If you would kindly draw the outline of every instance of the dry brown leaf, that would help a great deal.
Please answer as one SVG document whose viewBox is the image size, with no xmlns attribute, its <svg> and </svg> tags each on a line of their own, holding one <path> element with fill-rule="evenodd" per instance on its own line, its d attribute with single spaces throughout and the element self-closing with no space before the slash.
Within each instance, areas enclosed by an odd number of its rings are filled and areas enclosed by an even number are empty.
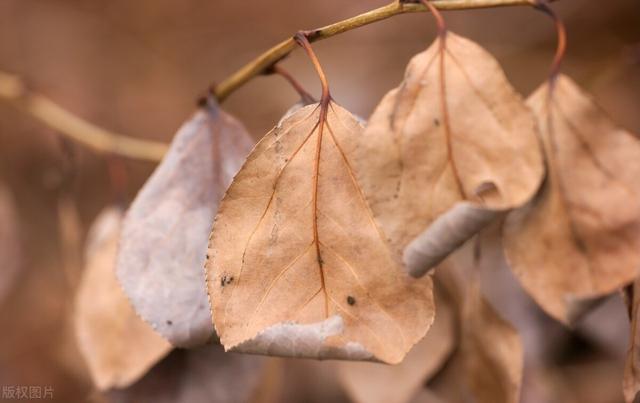
<svg viewBox="0 0 640 403">
<path fill-rule="evenodd" d="M 190 347 L 204 344 L 214 334 L 203 274 L 206 250 L 212 221 L 223 193 L 254 143 L 242 124 L 212 103 L 198 111 L 179 129 L 165 158 L 141 190 L 126 214 L 116 274 L 138 313 L 175 346 Z"/>
<path fill-rule="evenodd" d="M 470 390 L 478 403 L 519 403 L 523 369 L 523 350 L 519 335 L 516 329 L 500 317 L 481 294 L 479 284 L 475 283 L 470 286 L 465 294 L 465 300 L 462 318 L 462 337 L 461 348 L 464 356 L 466 372 Z"/>
<path fill-rule="evenodd" d="M 115 260 L 123 213 L 118 208 L 108 208 L 99 215 L 91 227 L 87 244 L 86 264 L 76 296 L 75 307 L 75 331 L 79 346 L 88 365 L 94 384 L 101 390 L 126 387 L 141 377 L 157 362 L 171 350 L 170 344 L 152 330 L 150 326 L 137 316 L 118 284 L 115 273 Z"/>
<path fill-rule="evenodd" d="M 14 201 L 9 189 L 0 182 L 0 285 L 0 304 L 9 293 L 13 287 L 14 281 L 22 265 L 20 236 L 17 212 Z"/>
<path fill-rule="evenodd" d="M 406 250 L 404 259 L 410 274 L 418 276 L 434 266 L 488 223 L 500 212 L 523 204 L 534 194 L 540 183 L 544 169 L 533 116 L 506 78 L 497 61 L 476 43 L 452 33 L 447 33 L 445 50 L 441 51 L 439 39 L 425 51 L 415 56 L 408 65 L 403 83 L 385 96 L 371 117 L 353 160 L 356 171 L 364 173 L 359 179 L 376 218 L 394 244 L 395 252 L 401 255 L 407 245 L 422 233 L 419 239 Z"/>
<path fill-rule="evenodd" d="M 351 157 L 364 129 L 352 114 L 331 101 L 324 120 L 320 105 L 311 105 L 299 110 L 283 121 L 259 142 L 225 195 L 214 224 L 209 250 L 211 258 L 207 264 L 208 286 L 216 329 L 226 349 L 247 352 L 297 357 L 371 360 L 398 363 L 416 342 L 424 336 L 433 319 L 432 283 L 430 279 L 415 281 L 404 274 L 392 254 L 386 239 L 374 221 L 351 164 Z"/>
<path fill-rule="evenodd" d="M 583 402 L 587 400 L 579 389 L 584 389 L 583 384 L 597 384 L 592 388 L 599 391 L 595 394 L 589 395 L 589 401 L 598 402 L 621 402 L 620 378 L 623 358 L 628 344 L 629 327 L 622 301 L 614 294 L 578 322 L 573 333 L 565 326 L 543 313 L 541 309 L 518 283 L 517 279 L 505 261 L 497 224 L 489 235 L 486 228 L 480 236 L 482 240 L 482 258 L 480 270 L 483 294 L 499 314 L 510 322 L 520 333 L 525 355 L 520 403 L 556 403 Z M 605 377 L 617 384 L 620 392 L 611 394 L 608 385 L 613 382 L 586 377 L 576 378 L 577 384 L 569 384 L 569 379 L 563 379 L 557 370 L 561 367 L 572 368 L 580 368 L 579 373 L 587 375 L 589 366 L 597 360 L 604 360 L 617 363 Z M 601 386 L 606 388 L 606 394 L 599 390 Z M 602 395 L 611 397 L 604 400 Z M 594 352 L 600 355 L 598 359 Z"/>
<path fill-rule="evenodd" d="M 527 101 L 538 117 L 548 163 L 548 176 L 539 194 L 527 206 L 510 214 L 504 226 L 504 241 L 505 253 L 514 272 L 524 287 L 547 313 L 565 323 L 569 323 L 575 309 L 583 299 L 596 297 L 607 294 L 637 278 L 640 265 L 640 167 L 640 143 L 629 133 L 617 127 L 577 85 L 566 76 L 559 76 L 551 99 L 548 84 L 541 86 Z"/>
<path fill-rule="evenodd" d="M 270 359 L 248 355 L 229 353 L 225 353 L 220 345 L 212 345 L 189 350 L 176 349 L 138 382 L 126 389 L 108 393 L 107 400 L 111 403 L 230 403 L 277 402 L 276 396 L 271 397 L 257 394 L 264 393 L 264 389 L 261 389 L 262 380 L 272 368 Z"/>
<path fill-rule="evenodd" d="M 636 279 L 629 291 L 628 305 L 631 323 L 631 331 L 623 381 L 623 390 L 626 403 L 634 402 L 640 391 L 640 330 L 638 327 L 638 322 L 640 319 L 640 279 Z"/>
<path fill-rule="evenodd" d="M 345 362 L 338 363 L 340 379 L 342 383 L 354 402 L 369 403 L 405 403 L 411 401 L 413 396 L 419 391 L 426 381 L 440 369 L 453 351 L 457 340 L 456 331 L 456 317 L 450 301 L 436 288 L 436 315 L 433 325 L 425 337 L 415 345 L 400 365 L 390 366 L 375 363 Z"/>
<path fill-rule="evenodd" d="M 545 314 L 522 287 L 506 262 L 501 234 L 502 230 L 502 222 L 496 222 L 483 230 L 478 236 L 482 241 L 481 260 L 477 269 L 483 295 L 500 316 L 513 325 L 520 332 L 525 355 L 524 359 L 529 368 L 546 365 L 550 358 L 558 353 L 558 346 L 567 336 L 567 328 Z M 619 329 L 614 326 L 614 332 Z"/>
<path fill-rule="evenodd" d="M 482 239 L 479 235 L 440 265 L 436 272 L 437 284 L 443 285 L 456 300 L 459 311 L 461 334 L 460 350 L 452 359 L 451 367 L 442 375 L 453 379 L 439 379 L 444 393 L 452 393 L 456 396 L 454 401 L 466 401 L 465 396 L 471 395 L 477 403 L 518 403 L 523 373 L 524 352 L 518 331 L 500 316 L 485 298 L 480 289 L 479 271 L 485 257 L 481 254 L 480 243 Z M 451 382 L 460 386 L 451 388 Z"/>
</svg>

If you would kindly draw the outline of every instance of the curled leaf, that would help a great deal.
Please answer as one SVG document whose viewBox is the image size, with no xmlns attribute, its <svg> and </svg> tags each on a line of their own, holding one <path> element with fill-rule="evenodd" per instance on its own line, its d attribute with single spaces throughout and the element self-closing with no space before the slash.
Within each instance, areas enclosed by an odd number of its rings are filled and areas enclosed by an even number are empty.
<svg viewBox="0 0 640 403">
<path fill-rule="evenodd" d="M 284 120 L 259 142 L 227 191 L 215 221 L 209 249 L 210 259 L 206 267 L 215 325 L 223 345 L 229 350 L 297 357 L 372 360 L 394 363 L 400 362 L 408 350 L 423 336 L 433 320 L 432 282 L 429 278 L 417 281 L 404 274 L 394 259 L 387 241 L 372 216 L 350 161 L 363 130 L 355 116 L 331 101 L 328 105 L 311 105 L 300 109 Z"/>
<path fill-rule="evenodd" d="M 477 44 L 452 33 L 447 33 L 445 46 L 441 48 L 440 38 L 425 51 L 415 56 L 409 64 L 402 85 L 387 94 L 374 111 L 354 158 L 354 167 L 364 175 L 358 178 L 369 201 L 375 217 L 394 244 L 395 251 L 400 257 L 405 247 L 427 228 L 420 242 L 430 249 L 416 254 L 409 250 L 405 259 L 410 273 L 420 275 L 445 257 L 488 223 L 495 213 L 513 208 L 528 201 L 539 186 L 544 170 L 533 116 L 506 78 L 497 61 Z M 443 220 L 433 229 L 429 228 L 440 216 Z"/>
<path fill-rule="evenodd" d="M 242 125 L 216 105 L 210 104 L 195 113 L 178 131 L 165 158 L 143 187 L 126 214 L 117 266 L 117 276 L 138 313 L 175 346 L 189 347 L 204 344 L 214 333 L 211 321 L 203 271 L 210 226 L 224 191 L 251 148 L 252 140 Z"/>
<path fill-rule="evenodd" d="M 0 304 L 12 288 L 16 277 L 22 265 L 20 234 L 17 213 L 13 199 L 9 189 L 0 183 L 0 285 Z"/>
<path fill-rule="evenodd" d="M 415 345 L 400 364 L 393 366 L 382 365 L 377 363 L 345 362 L 338 363 L 340 379 L 342 383 L 354 402 L 369 403 L 405 403 L 411 401 L 427 380 L 437 372 L 444 364 L 454 349 L 456 341 L 456 316 L 450 301 L 443 294 L 436 291 L 436 304 L 437 312 L 433 325 L 425 337 Z"/>
<path fill-rule="evenodd" d="M 444 259 L 450 251 L 458 249 L 468 239 L 491 222 L 496 219 L 499 213 L 467 202 L 460 202 L 448 211 L 434 220 L 428 228 L 407 245 L 403 254 L 403 260 L 411 275 L 418 277 L 422 276 L 428 268 L 434 267 Z"/>
<path fill-rule="evenodd" d="M 617 127 L 575 83 L 565 76 L 559 76 L 553 92 L 549 95 L 549 85 L 545 84 L 534 93 L 528 101 L 539 121 L 548 164 L 548 175 L 540 193 L 526 206 L 508 215 L 503 231 L 505 252 L 511 267 L 523 286 L 545 311 L 562 322 L 569 323 L 581 300 L 593 298 L 607 294 L 637 278 L 640 265 L 640 163 L 640 143 L 629 133 Z"/>
<path fill-rule="evenodd" d="M 86 266 L 76 295 L 74 325 L 79 347 L 88 365 L 94 384 L 101 390 L 126 387 L 140 378 L 157 362 L 170 351 L 171 346 L 146 323 L 137 316 L 120 287 L 115 276 L 115 262 L 119 235 L 123 213 L 117 208 L 107 208 L 96 219 L 89 232 L 86 254 Z"/>
</svg>

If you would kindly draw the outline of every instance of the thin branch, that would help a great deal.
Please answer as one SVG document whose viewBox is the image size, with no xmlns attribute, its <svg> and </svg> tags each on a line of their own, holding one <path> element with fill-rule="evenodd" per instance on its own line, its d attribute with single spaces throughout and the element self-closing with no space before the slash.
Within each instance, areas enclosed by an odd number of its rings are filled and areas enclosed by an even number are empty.
<svg viewBox="0 0 640 403">
<path fill-rule="evenodd" d="M 293 36 L 274 46 L 240 69 L 216 86 L 212 91 L 218 100 L 222 101 L 236 90 L 254 77 L 262 74 L 293 51 L 297 45 Z M 354 29 L 404 13 L 424 12 L 429 10 L 422 4 L 406 3 L 396 0 L 390 4 L 321 28 L 305 32 L 309 42 L 319 41 Z M 455 10 L 492 7 L 532 5 L 531 0 L 435 0 L 431 3 L 439 10 Z"/>
<path fill-rule="evenodd" d="M 160 161 L 168 148 L 167 144 L 159 142 L 132 138 L 111 132 L 95 125 L 71 113 L 44 96 L 28 90 L 20 78 L 0 71 L 0 98 L 9 102 L 46 125 L 54 129 L 59 133 L 99 152 L 114 154 L 130 158 L 157 162 Z"/>
<path fill-rule="evenodd" d="M 96 151 L 149 161 L 160 161 L 168 148 L 166 143 L 137 139 L 114 133 L 93 124 L 65 110 L 46 97 L 28 90 L 22 81 L 17 77 L 0 71 L 0 97 L 10 102 L 24 111 L 65 136 L 81 143 Z M 395 0 L 390 4 L 321 28 L 303 32 L 309 42 L 319 41 L 357 28 L 401 14 L 428 11 L 424 5 L 400 0 Z M 296 37 L 290 37 L 265 52 L 213 88 L 211 92 L 220 102 L 240 87 L 253 78 L 266 72 L 296 48 Z M 533 5 L 535 0 L 433 0 L 432 4 L 439 10 L 454 10 L 511 6 Z"/>
</svg>

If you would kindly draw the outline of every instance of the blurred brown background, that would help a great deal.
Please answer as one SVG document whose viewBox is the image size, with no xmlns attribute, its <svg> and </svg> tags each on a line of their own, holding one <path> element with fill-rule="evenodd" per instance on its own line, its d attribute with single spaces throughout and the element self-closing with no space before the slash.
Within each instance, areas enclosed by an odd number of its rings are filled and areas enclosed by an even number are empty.
<svg viewBox="0 0 640 403">
<path fill-rule="evenodd" d="M 0 69 L 21 76 L 33 88 L 69 110 L 105 128 L 131 136 L 168 141 L 193 108 L 195 101 L 211 83 L 224 78 L 262 51 L 300 29 L 315 28 L 384 5 L 387 1 L 305 1 L 279 0 L 250 2 L 189 0 L 0 0 Z M 62 270 L 64 245 L 59 236 L 60 196 L 65 196 L 76 203 L 84 229 L 104 206 L 113 201 L 105 158 L 76 144 L 62 146 L 57 134 L 0 100 L 0 180 L 10 185 L 18 204 L 26 262 L 9 297 L 0 308 L 0 385 L 54 385 L 56 401 L 82 401 L 89 388 L 66 324 L 75 273 Z M 640 2 L 636 0 L 559 0 L 553 5 L 568 24 L 569 50 L 564 71 L 592 93 L 615 120 L 635 133 L 640 133 Z M 366 118 L 385 92 L 399 82 L 409 58 L 434 40 L 434 22 L 426 13 L 400 16 L 314 44 L 330 81 L 334 99 L 356 113 Z M 476 40 L 499 59 L 515 87 L 526 96 L 544 79 L 556 44 L 552 21 L 527 7 L 447 12 L 445 16 L 451 29 Z M 231 96 L 223 106 L 243 121 L 256 139 L 260 138 L 298 97 L 280 77 L 259 77 Z M 282 64 L 316 95 L 320 87 L 310 64 L 299 50 Z M 153 168 L 153 164 L 136 161 L 124 161 L 130 178 L 126 193 L 130 199 Z"/>
</svg>

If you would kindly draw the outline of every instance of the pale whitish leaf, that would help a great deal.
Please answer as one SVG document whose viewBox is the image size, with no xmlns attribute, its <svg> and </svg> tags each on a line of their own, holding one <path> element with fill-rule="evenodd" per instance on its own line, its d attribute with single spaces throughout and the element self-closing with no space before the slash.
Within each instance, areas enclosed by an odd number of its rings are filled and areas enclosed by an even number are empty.
<svg viewBox="0 0 640 403">
<path fill-rule="evenodd" d="M 211 103 L 196 112 L 178 131 L 165 158 L 143 187 L 129 209 L 124 222 L 117 267 L 118 278 L 138 313 L 175 346 L 189 347 L 204 344 L 214 333 L 206 292 L 203 268 L 206 256 L 206 249 L 212 221 L 223 193 L 252 146 L 252 141 L 241 123 L 220 109 L 217 105 Z"/>
</svg>

